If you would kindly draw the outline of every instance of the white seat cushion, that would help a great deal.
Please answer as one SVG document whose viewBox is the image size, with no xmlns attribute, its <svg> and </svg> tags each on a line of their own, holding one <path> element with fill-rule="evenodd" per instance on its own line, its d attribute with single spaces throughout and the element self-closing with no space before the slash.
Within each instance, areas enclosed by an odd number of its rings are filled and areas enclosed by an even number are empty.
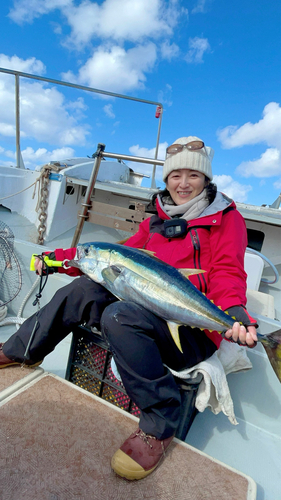
<svg viewBox="0 0 281 500">
<path fill-rule="evenodd" d="M 269 294 L 260 292 L 255 290 L 247 289 L 246 296 L 247 294 L 247 310 L 254 313 L 270 318 L 275 319 L 275 314 L 274 297 Z"/>
<path fill-rule="evenodd" d="M 246 252 L 244 262 L 244 267 L 247 274 L 247 287 L 252 290 L 258 290 L 260 283 L 264 267 L 264 261 L 260 256 Z"/>
</svg>

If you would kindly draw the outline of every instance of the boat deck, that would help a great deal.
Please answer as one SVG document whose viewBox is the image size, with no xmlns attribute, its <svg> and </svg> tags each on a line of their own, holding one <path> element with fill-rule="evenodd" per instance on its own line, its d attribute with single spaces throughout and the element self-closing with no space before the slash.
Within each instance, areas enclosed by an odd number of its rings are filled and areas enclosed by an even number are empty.
<svg viewBox="0 0 281 500">
<path fill-rule="evenodd" d="M 281 438 L 281 400 L 280 383 L 277 379 L 272 369 L 262 346 L 258 345 L 255 349 L 248 350 L 248 355 L 253 365 L 253 369 L 246 373 L 229 374 L 227 377 L 239 426 L 232 426 L 224 414 L 215 415 L 208 410 L 198 414 L 186 438 L 188 444 L 231 467 L 242 471 L 253 478 L 257 485 L 257 500 L 280 500 L 280 460 Z M 35 252 L 41 253 L 43 248 L 34 244 L 21 240 L 16 240 L 16 247 L 20 261 L 22 265 L 24 286 L 19 294 L 9 306 L 9 316 L 15 316 L 18 312 L 25 296 L 35 280 L 34 274 L 28 271 L 31 254 Z M 47 356 L 41 366 L 46 371 L 64 378 L 71 338 L 71 334 L 57 346 L 55 350 Z M 50 300 L 57 288 L 62 286 L 71 280 L 68 276 L 60 275 L 54 275 L 49 279 L 41 300 L 41 306 Z M 261 291 L 271 293 L 275 299 L 275 317 L 280 318 L 280 282 L 276 285 L 262 285 Z M 8 218 L 3 219 L 9 226 L 12 221 L 16 224 L 13 228 L 15 235 L 22 228 L 26 231 L 22 223 L 22 218 L 14 218 L 15 213 L 2 212 Z M 15 330 L 15 325 L 7 325 L 0 328 L 0 342 L 6 341 Z M 59 500 L 75 498 L 82 500 L 93 499 L 91 495 L 87 497 L 77 496 L 59 496 L 50 494 L 48 500 Z M 34 298 L 35 291 L 24 308 L 23 316 L 27 317 L 35 312 L 32 302 Z M 5 500 L 24 498 L 25 495 L 6 496 Z M 96 239 L 104 239 L 104 234 L 101 238 L 97 225 Z M 126 497 L 122 489 L 122 496 L 115 496 L 118 500 Z M 1 370 L 0 379 L 2 383 L 5 370 Z M 7 384 L 7 389 L 15 383 L 20 381 L 13 381 Z M 173 493 L 170 498 L 182 498 Z M 189 475 L 189 465 L 186 465 L 186 474 Z M 6 467 L 5 472 L 11 474 L 11 470 Z M 52 242 L 50 249 L 55 248 L 56 244 Z M 195 500 L 206 497 L 194 496 Z M 66 241 L 59 246 L 68 246 Z M 30 371 L 23 376 L 32 376 Z M 9 450 L 12 459 L 14 450 Z M 19 421 L 22 415 L 16 414 Z M 107 234 L 109 242 L 112 236 Z M 8 402 L 7 393 L 4 400 Z M 32 485 L 32 477 L 28 477 Z M 9 368 L 10 376 L 13 369 Z M 128 500 L 135 497 L 127 496 Z M 0 458 L 0 464 L 5 463 Z M 81 475 L 81 482 L 85 481 Z M 258 311 L 262 313 L 259 305 Z M 32 498 L 37 499 L 35 494 Z M 119 440 L 117 446 L 121 445 Z"/>
<path fill-rule="evenodd" d="M 8 369 L 4 369 L 1 371 L 0 384 L 0 401 L 2 401 L 15 392 L 21 388 L 25 386 L 30 382 L 40 376 L 44 371 L 40 368 L 31 368 L 21 367 L 20 369 L 17 367 Z"/>
<path fill-rule="evenodd" d="M 21 498 L 31 498 L 43 500 L 78 500 L 99 499 L 170 500 L 174 498 L 181 500 L 248 500 L 256 499 L 256 486 L 252 479 L 222 464 L 190 446 L 175 439 L 170 447 L 162 464 L 148 477 L 139 482 L 125 480 L 117 476 L 110 467 L 111 456 L 129 434 L 135 430 L 137 423 L 136 418 L 54 375 L 41 373 L 37 369 L 32 372 L 40 375 L 0 402 L 0 410 L 2 441 L 0 453 L 1 500 L 17 500 Z M 18 382 L 20 375 L 25 378 L 26 372 L 17 367 L 2 371 L 12 380 Z"/>
</svg>

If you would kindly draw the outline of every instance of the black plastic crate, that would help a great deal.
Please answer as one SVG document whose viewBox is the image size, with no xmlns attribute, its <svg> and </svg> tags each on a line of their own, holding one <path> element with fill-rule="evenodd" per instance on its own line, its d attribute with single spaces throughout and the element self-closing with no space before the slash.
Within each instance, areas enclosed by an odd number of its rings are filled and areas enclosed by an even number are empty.
<svg viewBox="0 0 281 500">
<path fill-rule="evenodd" d="M 118 407 L 136 416 L 139 416 L 140 411 L 128 396 L 124 387 L 121 381 L 117 380 L 112 371 L 111 364 L 112 354 L 101 337 L 100 333 L 91 331 L 81 326 L 79 326 L 73 333 L 73 338 L 67 368 L 66 379 L 78 386 L 96 395 Z"/>
<path fill-rule="evenodd" d="M 78 386 L 98 396 L 112 404 L 138 417 L 141 411 L 132 401 L 127 394 L 122 382 L 117 380 L 112 371 L 111 364 L 112 354 L 107 345 L 102 338 L 100 332 L 90 330 L 82 326 L 78 326 L 73 332 L 73 336 L 66 374 L 66 379 Z M 197 413 L 195 406 L 195 400 L 199 385 L 202 379 L 201 373 L 196 379 L 189 383 L 179 378 L 175 377 L 182 398 L 180 421 L 179 426 L 176 433 L 176 437 L 184 441 L 188 431 Z"/>
</svg>

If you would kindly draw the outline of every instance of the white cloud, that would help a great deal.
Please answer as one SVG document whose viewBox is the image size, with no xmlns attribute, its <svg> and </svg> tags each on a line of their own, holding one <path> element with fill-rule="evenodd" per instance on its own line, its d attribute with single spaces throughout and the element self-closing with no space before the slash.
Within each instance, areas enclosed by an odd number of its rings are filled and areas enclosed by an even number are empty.
<svg viewBox="0 0 281 500">
<path fill-rule="evenodd" d="M 193 63 L 197 64 L 199 63 L 203 63 L 203 57 L 205 53 L 210 51 L 210 45 L 207 38 L 193 37 L 195 38 L 189 38 L 189 49 L 184 59 L 188 63 Z"/>
<path fill-rule="evenodd" d="M 171 41 L 175 27 L 179 21 L 188 16 L 188 10 L 180 5 L 180 0 L 105 0 L 101 1 L 83 0 L 15 0 L 9 15 L 12 20 L 19 24 L 31 22 L 36 18 L 50 13 L 56 9 L 60 9 L 62 24 L 50 22 L 54 32 L 60 36 L 61 42 L 66 47 L 77 50 L 84 50 L 87 45 L 95 44 L 92 56 L 80 68 L 78 75 L 71 71 L 62 74 L 64 79 L 119 93 L 123 93 L 144 87 L 147 73 L 152 71 L 158 60 L 165 59 L 169 61 L 179 56 L 180 51 L 178 46 Z M 202 62 L 202 57 L 205 50 L 203 39 L 194 39 L 190 46 L 189 62 Z M 68 35 L 63 38 L 64 25 L 67 26 Z"/>
<path fill-rule="evenodd" d="M 0 67 L 8 69 L 16 70 L 22 72 L 30 73 L 40 75 L 46 74 L 46 68 L 44 64 L 39 60 L 34 57 L 29 58 L 25 60 L 20 58 L 15 55 L 10 57 L 2 53 L 0 56 Z"/>
<path fill-rule="evenodd" d="M 114 92 L 116 93 L 129 91 L 136 88 L 143 88 L 146 80 L 145 72 L 151 71 L 157 59 L 157 54 L 156 45 L 151 42 L 144 45 L 137 46 L 126 51 L 125 49 L 119 46 L 105 47 L 100 46 L 94 53 L 92 57 L 79 70 L 78 76 L 75 76 L 72 72 L 64 73 L 63 78 L 73 82 L 76 82 L 96 88 Z"/>
<path fill-rule="evenodd" d="M 52 22 L 51 24 L 53 28 L 53 32 L 58 35 L 61 35 L 62 33 L 62 25 L 58 23 Z"/>
<path fill-rule="evenodd" d="M 28 147 L 21 151 L 24 164 L 26 168 L 33 169 L 37 166 L 53 161 L 66 159 L 75 156 L 75 152 L 73 148 L 67 147 L 59 148 L 49 151 L 45 148 L 39 148 L 35 151 L 32 147 Z M 4 150 L 4 148 L 0 148 L 0 153 L 5 157 L 12 159 L 14 166 L 16 163 L 16 152 L 8 150 Z M 1 161 L 2 164 L 11 165 L 11 161 L 7 161 L 5 162 Z"/>
<path fill-rule="evenodd" d="M 112 104 L 108 104 L 104 106 L 103 109 L 106 115 L 110 118 L 114 119 L 115 117 L 115 115 L 113 111 Z"/>
<path fill-rule="evenodd" d="M 151 148 L 151 149 L 137 145 L 130 146 L 129 150 L 131 155 L 146 158 L 150 158 L 155 159 L 155 153 L 156 147 Z M 158 153 L 157 158 L 162 160 L 165 159 L 166 151 L 166 147 L 167 149 L 169 143 L 165 142 L 159 144 Z M 151 177 L 153 169 L 153 164 L 142 164 L 141 171 L 145 174 Z M 162 181 L 162 166 L 156 166 L 156 179 Z M 139 169 L 137 167 L 138 163 L 132 162 L 128 162 L 129 167 L 136 171 Z"/>
<path fill-rule="evenodd" d="M 171 43 L 167 40 L 162 43 L 160 48 L 162 57 L 164 59 L 166 59 L 170 61 L 178 57 L 180 52 L 179 46 L 174 43 Z"/>
<path fill-rule="evenodd" d="M 4 122 L 0 122 L 0 135 L 2 135 L 8 137 L 14 137 L 16 132 L 15 131 L 15 125 L 13 124 L 9 124 Z M 2 99 L 0 97 L 0 104 Z"/>
<path fill-rule="evenodd" d="M 281 108 L 279 104 L 275 102 L 271 102 L 265 106 L 262 115 L 263 115 L 262 119 L 255 123 L 248 122 L 240 127 L 234 126 L 228 126 L 218 132 L 218 137 L 221 142 L 223 147 L 227 148 L 240 147 L 246 145 L 264 142 L 271 146 L 281 145 Z"/>
<path fill-rule="evenodd" d="M 3 152 L 5 156 L 9 158 L 14 159 L 16 158 L 16 153 L 14 151 L 8 150 L 4 150 Z"/>
<path fill-rule="evenodd" d="M 248 122 L 240 127 L 234 126 L 228 126 L 218 132 L 218 137 L 221 142 L 223 147 L 229 149 L 242 146 L 263 143 L 270 147 L 263 152 L 259 158 L 243 162 L 237 167 L 237 172 L 245 177 L 255 176 L 256 177 L 269 177 L 281 174 L 281 109 L 279 104 L 275 102 L 271 102 L 264 107 L 262 119 L 255 123 Z"/>
<path fill-rule="evenodd" d="M 166 105 L 169 107 L 173 104 L 172 97 L 172 86 L 168 84 L 167 83 L 164 89 L 165 90 L 160 90 L 158 93 L 158 102 L 162 102 L 161 103 Z"/>
<path fill-rule="evenodd" d="M 246 202 L 248 193 L 253 189 L 250 185 L 243 185 L 238 182 L 233 180 L 233 178 L 229 175 L 214 175 L 213 179 L 218 188 L 218 190 L 224 193 L 235 201 L 240 202 Z"/>
<path fill-rule="evenodd" d="M 207 12 L 206 11 L 206 5 L 208 1 L 209 0 L 198 0 L 196 5 L 195 6 L 191 11 L 192 14 L 201 13 Z"/>
<path fill-rule="evenodd" d="M 257 159 L 255 160 L 243 162 L 237 167 L 237 172 L 244 177 L 248 177 L 252 176 L 260 178 L 276 176 L 281 174 L 281 164 L 280 151 L 276 148 L 269 148 Z"/>
<path fill-rule="evenodd" d="M 20 105 L 21 113 L 20 118 L 21 134 L 21 138 L 32 138 L 36 140 L 66 146 L 85 143 L 88 132 L 88 127 L 79 124 L 79 120 L 85 107 L 82 97 L 74 101 L 67 101 L 62 93 L 55 88 L 39 82 L 31 83 L 31 80 L 21 79 L 20 94 Z M 0 105 L 1 113 L 0 134 L 7 137 L 11 137 L 15 136 L 14 102 L 14 77 L 10 75 L 1 74 L 0 79 Z M 39 70 L 43 73 L 45 66 L 34 58 L 23 60 L 16 57 L 9 58 L 2 54 L 0 57 L 0 66 L 27 72 Z"/>
<path fill-rule="evenodd" d="M 68 147 L 59 148 L 49 151 L 45 148 L 39 148 L 36 150 L 30 147 L 28 147 L 22 151 L 22 156 L 26 167 L 32 167 L 53 161 L 66 159 L 74 156 L 75 152 L 72 148 Z"/>
<path fill-rule="evenodd" d="M 141 147 L 138 145 L 134 145 L 129 148 L 130 153 L 135 156 L 138 156 L 146 158 L 153 158 L 155 157 L 155 153 L 156 147 L 154 147 L 150 149 L 145 147 Z M 168 143 L 164 142 L 159 144 L 157 159 L 164 160 L 166 155 L 166 148 L 168 147 Z"/>
<path fill-rule="evenodd" d="M 71 34 L 68 38 L 68 43 L 78 48 L 90 42 L 93 38 L 110 39 L 117 41 L 124 40 L 136 42 L 145 37 L 150 37 L 154 39 L 165 36 L 171 36 L 180 14 L 186 13 L 186 9 L 180 9 L 178 0 L 105 0 L 101 2 L 96 2 L 89 0 L 83 0 L 78 3 L 73 0 L 15 0 L 14 7 L 10 10 L 9 17 L 17 24 L 31 23 L 34 19 L 49 13 L 56 9 L 61 10 L 71 28 Z"/>
<path fill-rule="evenodd" d="M 72 4 L 72 0 L 14 0 L 14 7 L 10 11 L 8 15 L 14 22 L 20 25 L 27 23 L 32 23 L 34 19 L 46 14 L 50 13 L 52 10 L 64 8 Z"/>
<path fill-rule="evenodd" d="M 64 9 L 64 13 L 72 30 L 67 42 L 79 47 L 89 43 L 93 38 L 110 39 L 120 42 L 122 40 L 136 42 L 145 37 L 149 37 L 155 39 L 165 36 L 170 36 L 179 16 L 178 1 L 166 2 L 163 0 L 106 0 L 101 3 L 93 2 L 86 0 L 75 6 L 73 2 L 71 7 Z"/>
</svg>

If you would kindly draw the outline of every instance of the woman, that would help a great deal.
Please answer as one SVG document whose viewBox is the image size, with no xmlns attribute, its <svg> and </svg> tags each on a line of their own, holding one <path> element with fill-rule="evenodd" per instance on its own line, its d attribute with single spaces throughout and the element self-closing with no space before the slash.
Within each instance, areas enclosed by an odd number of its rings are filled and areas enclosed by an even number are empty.
<svg viewBox="0 0 281 500">
<path fill-rule="evenodd" d="M 220 345 L 221 337 L 217 332 L 203 331 L 185 326 L 180 327 L 180 340 L 183 353 L 175 346 L 165 321 L 133 302 L 119 301 L 100 285 L 83 276 L 57 292 L 49 304 L 41 309 L 36 321 L 35 316 L 29 318 L 5 344 L 0 356 L 0 367 L 22 363 L 30 332 L 35 328 L 35 336 L 29 351 L 29 365 L 34 364 L 45 356 L 72 330 L 73 326 L 82 323 L 99 327 L 110 346 L 127 393 L 141 410 L 139 427 L 123 444 L 112 458 L 112 466 L 116 473 L 129 479 L 142 479 L 156 468 L 172 440 L 178 426 L 181 400 L 177 384 L 167 366 L 178 371 L 192 366 L 210 357 Z M 213 150 L 205 145 L 199 138 L 190 136 L 179 139 L 168 148 L 163 170 L 163 178 L 167 188 L 152 199 L 157 213 L 142 223 L 137 233 L 126 241 L 125 245 L 154 251 L 157 257 L 177 268 L 199 268 L 206 272 L 189 277 L 193 284 L 224 310 L 229 310 L 243 325 L 236 322 L 226 337 L 253 347 L 257 341 L 255 320 L 246 313 L 246 274 L 243 267 L 247 238 L 244 220 L 236 209 L 234 202 L 221 193 L 217 193 L 215 185 L 211 183 Z M 72 259 L 76 249 L 57 249 L 55 253 L 57 260 Z M 77 269 L 69 269 L 68 274 L 77 274 Z M 36 267 L 40 271 L 40 265 L 37 261 Z"/>
</svg>

